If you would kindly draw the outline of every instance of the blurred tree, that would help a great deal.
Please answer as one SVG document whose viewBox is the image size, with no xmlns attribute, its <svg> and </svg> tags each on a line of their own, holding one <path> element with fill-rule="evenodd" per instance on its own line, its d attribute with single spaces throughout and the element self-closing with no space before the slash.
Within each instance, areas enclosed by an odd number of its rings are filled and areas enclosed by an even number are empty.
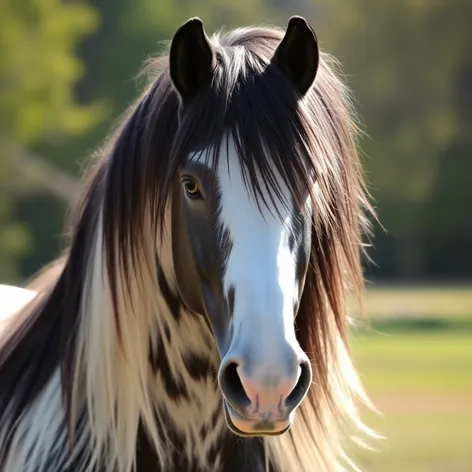
<svg viewBox="0 0 472 472">
<path fill-rule="evenodd" d="M 373 194 L 377 201 L 381 220 L 396 240 L 394 246 L 388 257 L 396 262 L 396 276 L 422 276 L 427 274 L 427 258 L 435 254 L 425 254 L 424 235 L 436 231 L 436 225 L 452 225 L 452 219 L 470 218 L 460 205 L 450 208 L 441 221 L 426 217 L 426 207 L 439 180 L 443 180 L 440 187 L 454 193 L 461 181 L 447 180 L 451 173 L 440 172 L 440 168 L 448 165 L 443 160 L 449 158 L 455 142 L 469 135 L 472 115 L 470 83 L 472 63 L 470 52 L 472 3 L 455 0 L 444 2 L 431 2 L 420 0 L 398 0 L 394 2 L 381 2 L 374 0 L 332 0 L 322 2 L 329 10 L 330 18 L 319 23 L 320 36 L 329 44 L 329 48 L 341 61 L 349 83 L 354 90 L 354 95 L 368 135 L 362 141 L 362 147 L 368 157 L 365 161 Z M 471 185 L 462 189 L 462 197 L 472 198 Z M 465 161 L 456 159 L 450 163 L 466 171 Z M 462 103 L 467 96 L 469 101 L 468 107 Z M 466 152 L 461 152 L 462 158 L 466 158 Z"/>
<path fill-rule="evenodd" d="M 75 56 L 74 50 L 79 40 L 98 26 L 98 18 L 94 10 L 83 1 L 37 0 L 5 0 L 0 3 L 0 85 L 2 92 L 0 96 L 0 192 L 0 281 L 12 281 L 18 278 L 18 258 L 32 247 L 26 226 L 12 223 L 13 203 L 10 181 L 21 177 L 15 161 L 24 148 L 33 149 L 44 141 L 53 142 L 62 136 L 79 135 L 94 127 L 103 115 L 104 110 L 100 102 L 79 106 L 74 97 L 74 85 L 83 73 L 82 65 Z"/>
</svg>

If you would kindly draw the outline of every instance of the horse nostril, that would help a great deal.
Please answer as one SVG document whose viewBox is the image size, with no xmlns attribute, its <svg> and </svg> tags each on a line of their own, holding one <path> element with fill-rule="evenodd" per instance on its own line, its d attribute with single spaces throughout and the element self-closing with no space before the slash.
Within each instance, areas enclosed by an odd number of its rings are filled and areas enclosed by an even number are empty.
<svg viewBox="0 0 472 472">
<path fill-rule="evenodd" d="M 308 390 L 310 386 L 311 382 L 311 371 L 309 365 L 305 361 L 300 364 L 301 371 L 300 376 L 296 385 L 285 401 L 285 406 L 290 410 L 295 408 L 301 401 Z"/>
<path fill-rule="evenodd" d="M 235 408 L 240 409 L 247 407 L 252 403 L 246 393 L 237 370 L 238 366 L 237 362 L 229 362 L 227 366 L 225 366 L 220 376 L 220 385 L 223 392 L 227 399 Z"/>
</svg>

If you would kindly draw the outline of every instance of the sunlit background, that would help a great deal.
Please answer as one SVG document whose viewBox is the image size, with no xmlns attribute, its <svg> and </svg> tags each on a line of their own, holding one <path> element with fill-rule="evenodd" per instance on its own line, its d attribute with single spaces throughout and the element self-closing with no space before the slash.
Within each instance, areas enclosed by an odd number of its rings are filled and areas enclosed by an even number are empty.
<svg viewBox="0 0 472 472">
<path fill-rule="evenodd" d="M 68 205 L 77 193 L 78 181 L 92 151 L 100 144 L 117 118 L 137 94 L 136 74 L 146 57 L 159 51 L 159 41 L 170 39 L 177 27 L 191 16 L 201 16 L 209 33 L 224 25 L 276 24 L 284 27 L 292 14 L 304 15 L 316 29 L 322 48 L 340 59 L 345 77 L 355 96 L 365 135 L 361 143 L 366 173 L 383 228 L 377 226 L 370 254 L 375 263 L 365 265 L 368 282 L 367 311 L 372 327 L 353 332 L 353 350 L 367 390 L 384 416 L 367 415 L 368 422 L 387 437 L 373 453 L 355 453 L 366 472 L 472 472 L 472 15 L 472 0 L 219 0 L 1 0 L 0 11 L 0 282 L 20 284 L 59 253 Z"/>
</svg>

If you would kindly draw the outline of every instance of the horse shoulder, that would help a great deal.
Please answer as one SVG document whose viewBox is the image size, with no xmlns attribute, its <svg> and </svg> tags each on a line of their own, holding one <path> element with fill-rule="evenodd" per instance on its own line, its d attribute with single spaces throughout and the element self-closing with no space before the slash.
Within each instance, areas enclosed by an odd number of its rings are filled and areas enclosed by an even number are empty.
<svg viewBox="0 0 472 472">
<path fill-rule="evenodd" d="M 10 285 L 0 284 L 0 334 L 1 334 L 7 322 L 11 320 L 15 314 L 30 302 L 34 297 L 36 292 L 22 288 Z"/>
</svg>

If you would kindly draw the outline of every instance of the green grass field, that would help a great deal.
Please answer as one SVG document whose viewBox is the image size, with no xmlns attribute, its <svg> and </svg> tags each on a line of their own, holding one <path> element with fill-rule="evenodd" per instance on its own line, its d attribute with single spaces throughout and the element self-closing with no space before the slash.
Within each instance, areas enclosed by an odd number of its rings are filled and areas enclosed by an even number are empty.
<svg viewBox="0 0 472 472">
<path fill-rule="evenodd" d="M 375 443 L 377 452 L 357 452 L 357 461 L 366 472 L 472 472 L 472 289 L 434 289 L 435 304 L 431 302 L 432 292 L 421 288 L 415 295 L 412 289 L 401 290 L 397 288 L 390 290 L 383 288 L 381 293 L 368 293 L 368 314 L 372 322 L 369 330 L 362 329 L 354 333 L 352 342 L 356 363 L 368 393 L 384 416 L 377 416 L 369 413 L 364 416 L 369 425 L 385 436 L 385 440 Z M 402 306 L 403 310 L 396 318 L 391 311 L 393 305 Z M 409 304 L 415 307 L 414 314 L 408 308 Z M 446 307 L 451 310 L 448 316 Z"/>
</svg>

